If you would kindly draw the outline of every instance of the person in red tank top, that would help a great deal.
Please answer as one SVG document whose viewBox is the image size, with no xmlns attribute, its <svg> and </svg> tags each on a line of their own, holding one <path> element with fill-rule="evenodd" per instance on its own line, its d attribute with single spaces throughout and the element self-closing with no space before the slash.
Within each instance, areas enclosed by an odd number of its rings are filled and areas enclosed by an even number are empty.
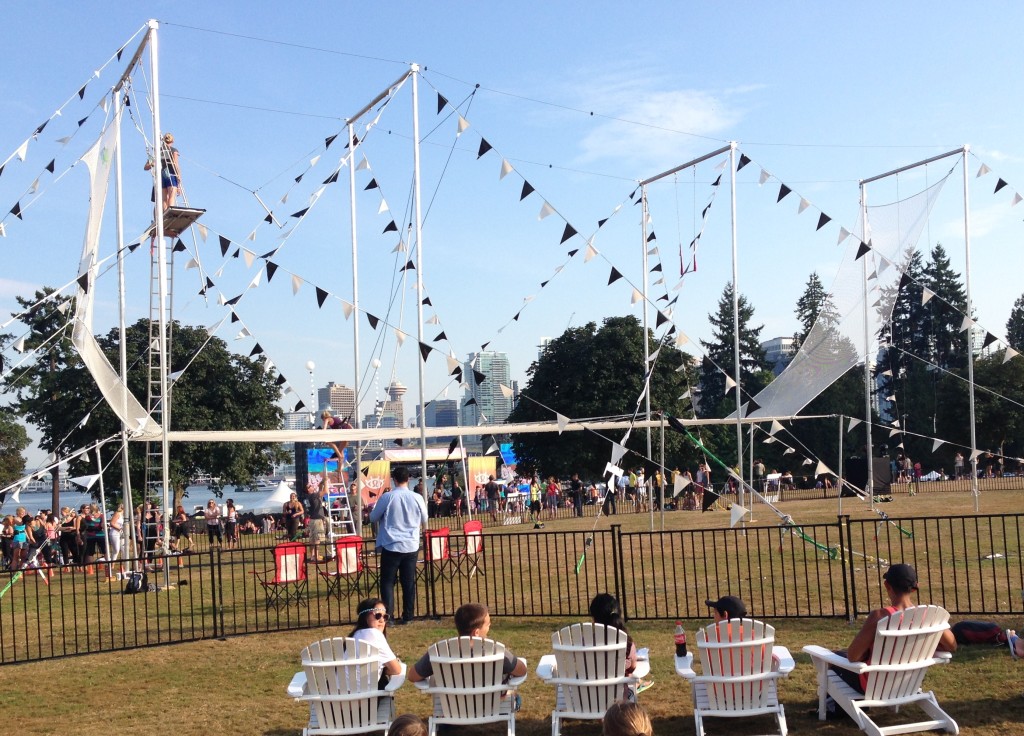
<svg viewBox="0 0 1024 736">
<path fill-rule="evenodd" d="M 916 605 L 912 597 L 918 589 L 918 577 L 915 569 L 909 564 L 900 563 L 891 565 L 883 576 L 884 585 L 890 601 L 890 605 L 873 611 L 869 614 L 862 627 L 845 652 L 836 652 L 852 662 L 860 662 L 871 663 L 871 648 L 873 644 L 879 620 Z M 833 669 L 848 684 L 863 694 L 867 678 L 840 668 Z M 958 646 L 952 631 L 946 629 L 940 638 L 937 651 L 955 652 Z"/>
</svg>

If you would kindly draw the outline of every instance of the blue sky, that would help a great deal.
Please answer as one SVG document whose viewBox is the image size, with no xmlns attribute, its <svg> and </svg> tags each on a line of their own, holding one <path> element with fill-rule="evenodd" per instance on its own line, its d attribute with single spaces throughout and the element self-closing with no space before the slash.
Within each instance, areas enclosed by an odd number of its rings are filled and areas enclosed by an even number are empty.
<svg viewBox="0 0 1024 736">
<path fill-rule="evenodd" d="M 324 149 L 324 140 L 415 62 L 425 67 L 420 83 L 425 294 L 431 299 L 424 339 L 441 350 L 427 360 L 426 400 L 444 395 L 447 351 L 461 359 L 484 343 L 510 354 L 513 376 L 523 381 L 540 338 L 613 315 L 641 314 L 626 280 L 641 284 L 641 216 L 628 197 L 640 180 L 736 140 L 755 164 L 739 172 L 737 188 L 739 282 L 768 338 L 795 331 L 794 306 L 812 269 L 829 285 L 839 262 L 838 227 L 857 224 L 859 180 L 968 143 L 975 315 L 988 330 L 1001 335 L 1012 304 L 1024 288 L 1006 273 L 1017 264 L 1024 206 L 1010 208 L 1012 193 L 1024 190 L 1024 143 L 1019 122 L 1020 81 L 1012 53 L 1024 10 L 1012 3 L 982 3 L 969 13 L 954 3 L 769 4 L 587 3 L 585 11 L 566 3 L 286 4 L 154 2 L 75 4 L 44 2 L 7 7 L 4 55 L 0 58 L 0 161 L 9 157 L 66 99 L 72 102 L 0 177 L 0 212 L 20 201 L 38 176 L 41 194 L 20 222 L 8 215 L 0 245 L 0 312 L 14 309 L 14 296 L 75 279 L 85 220 L 85 176 L 81 167 L 52 177 L 43 169 L 52 157 L 60 174 L 98 133 L 103 114 L 95 113 L 67 147 L 55 142 L 96 105 L 125 64 L 98 69 L 151 18 L 158 19 L 162 127 L 176 134 L 189 203 L 207 209 L 208 241 L 188 238 L 175 275 L 175 316 L 192 324 L 213 325 L 226 315 L 216 296 L 236 297 L 252 281 L 263 262 L 220 258 L 219 234 L 259 255 L 282 245 L 273 282 L 248 291 L 236 310 L 252 337 L 235 340 L 240 324 L 225 324 L 217 334 L 246 355 L 257 340 L 308 404 L 310 359 L 316 382 L 353 382 L 352 329 L 339 300 L 353 298 L 347 168 L 283 242 L 283 229 L 268 225 L 253 190 L 283 219 L 302 208 L 339 163 L 340 144 Z M 399 349 L 393 331 L 360 323 L 363 368 L 376 356 L 382 367 L 364 374 L 364 411 L 394 377 L 410 387 L 405 414 L 413 415 L 416 389 L 416 293 L 400 280 L 407 253 L 393 253 L 398 237 L 382 231 L 392 217 L 402 226 L 411 219 L 411 89 L 407 83 L 392 99 L 362 146 L 369 168 L 356 171 L 361 308 L 413 335 Z M 652 299 L 677 283 L 678 250 L 696 235 L 720 157 L 650 188 L 650 221 L 668 284 L 650 287 Z M 707 319 L 731 274 L 728 188 L 716 195 L 700 247 L 698 272 L 686 278 L 672 318 L 693 339 L 709 337 Z M 960 272 L 964 264 L 962 174 L 954 158 L 872 188 L 873 204 L 906 197 L 955 168 L 919 246 L 943 243 Z M 151 91 L 149 69 L 133 76 L 140 127 L 124 125 L 125 223 L 130 239 L 150 222 L 149 180 L 141 169 L 152 127 L 143 97 Z M 130 321 L 147 314 L 148 262 L 140 248 L 128 268 Z M 96 332 L 116 324 L 116 281 L 108 274 L 100 283 Z M 200 298 L 199 270 L 183 266 L 195 254 L 218 288 Z M 436 115 L 436 93 L 442 93 L 470 125 L 458 138 L 451 107 Z M 775 204 L 780 180 L 814 205 L 798 216 L 795 196 Z M 107 217 L 102 253 L 114 248 L 112 220 Z M 566 221 L 582 234 L 559 245 Z M 314 284 L 333 294 L 318 310 Z M 585 237 L 601 255 L 584 263 Z M 835 221 L 816 233 L 819 210 Z M 606 285 L 613 264 L 627 279 Z M 477 159 L 481 135 L 494 149 Z M 524 179 L 537 191 L 520 203 Z M 293 297 L 289 273 L 305 281 Z M 539 221 L 544 201 L 558 213 Z M 293 180 L 321 156 L 299 185 Z M 515 170 L 499 179 L 503 159 Z M 974 178 L 982 162 L 993 172 Z M 1009 185 L 993 195 L 999 176 Z M 84 101 L 75 93 L 89 80 Z M 773 177 L 760 186 L 762 168 Z"/>
</svg>

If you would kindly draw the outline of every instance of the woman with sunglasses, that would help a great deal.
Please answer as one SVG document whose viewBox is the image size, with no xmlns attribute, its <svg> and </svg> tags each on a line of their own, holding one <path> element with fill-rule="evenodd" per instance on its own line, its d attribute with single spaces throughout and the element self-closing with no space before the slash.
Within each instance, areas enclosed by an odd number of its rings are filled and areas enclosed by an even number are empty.
<svg viewBox="0 0 1024 736">
<path fill-rule="evenodd" d="M 360 601 L 358 608 L 356 625 L 350 635 L 352 638 L 373 644 L 378 648 L 380 660 L 378 672 L 379 676 L 379 689 L 384 689 L 391 676 L 401 673 L 401 664 L 386 639 L 386 628 L 389 618 L 382 600 L 375 598 Z"/>
</svg>

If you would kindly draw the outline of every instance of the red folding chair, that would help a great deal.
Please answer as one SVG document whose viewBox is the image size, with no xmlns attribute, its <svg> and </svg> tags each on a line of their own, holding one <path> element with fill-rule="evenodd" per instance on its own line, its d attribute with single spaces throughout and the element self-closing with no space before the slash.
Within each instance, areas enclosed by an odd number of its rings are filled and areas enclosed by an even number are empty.
<svg viewBox="0 0 1024 736">
<path fill-rule="evenodd" d="M 266 605 L 269 609 L 272 605 L 277 611 L 282 606 L 287 606 L 293 603 L 300 605 L 307 605 L 306 596 L 308 585 L 306 566 L 307 548 L 303 543 L 290 542 L 277 545 L 274 549 L 275 565 L 272 578 L 269 570 L 255 575 L 266 592 Z"/>
<path fill-rule="evenodd" d="M 445 568 L 451 564 L 450 545 L 450 530 L 447 526 L 437 530 L 426 530 L 425 539 L 424 564 L 436 567 L 435 572 L 443 572 Z"/>
<path fill-rule="evenodd" d="M 471 578 L 478 570 L 482 576 L 486 572 L 483 565 L 484 547 L 483 526 L 481 521 L 474 520 L 464 523 L 463 528 L 463 547 L 456 561 L 456 566 L 460 573 L 465 572 Z"/>
<path fill-rule="evenodd" d="M 338 538 L 335 543 L 335 570 L 319 570 L 320 574 L 327 584 L 328 595 L 336 595 L 340 599 L 343 595 L 347 596 L 359 591 L 364 565 L 363 554 L 364 540 L 358 536 L 349 535 Z"/>
</svg>

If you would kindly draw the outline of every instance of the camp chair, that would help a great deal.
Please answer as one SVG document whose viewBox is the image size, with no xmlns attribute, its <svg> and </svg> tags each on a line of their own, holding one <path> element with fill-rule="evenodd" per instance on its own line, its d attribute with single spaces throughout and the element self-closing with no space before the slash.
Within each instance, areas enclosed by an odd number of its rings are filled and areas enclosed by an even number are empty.
<svg viewBox="0 0 1024 736">
<path fill-rule="evenodd" d="M 556 705 L 552 715 L 552 736 L 559 736 L 562 719 L 597 720 L 603 719 L 607 710 L 614 702 L 622 701 L 625 694 L 635 688 L 638 677 L 625 675 L 628 635 L 620 629 L 594 623 L 581 623 L 565 627 L 551 635 L 554 654 L 543 656 L 536 672 L 547 683 L 556 687 Z"/>
<path fill-rule="evenodd" d="M 327 595 L 335 595 L 340 599 L 343 595 L 347 596 L 354 592 L 359 592 L 363 568 L 363 552 L 364 540 L 358 536 L 346 536 L 338 538 L 335 542 L 335 558 L 336 570 L 318 570 L 321 576 L 327 584 Z"/>
<path fill-rule="evenodd" d="M 394 715 L 394 693 L 406 680 L 406 665 L 402 664 L 402 673 L 393 676 L 384 690 L 378 690 L 379 650 L 375 645 L 351 638 L 333 638 L 315 642 L 302 650 L 301 657 L 303 670 L 294 676 L 286 691 L 292 698 L 310 703 L 310 720 L 303 732 L 303 736 L 315 736 L 319 734 L 338 736 L 376 731 L 386 732 Z"/>
<path fill-rule="evenodd" d="M 256 577 L 267 594 L 266 605 L 269 609 L 272 605 L 277 611 L 282 605 L 287 606 L 294 602 L 300 605 L 306 605 L 307 580 L 306 567 L 306 545 L 296 542 L 278 544 L 274 549 L 275 566 L 273 571 L 257 572 Z"/>
<path fill-rule="evenodd" d="M 444 527 L 437 530 L 425 530 L 424 564 L 434 568 L 435 575 L 444 572 L 452 563 L 450 552 L 450 527 Z"/>
<path fill-rule="evenodd" d="M 819 646 L 804 646 L 803 651 L 809 654 L 817 670 L 818 683 L 819 719 L 826 720 L 826 699 L 829 695 L 854 721 L 860 729 L 875 736 L 939 729 L 956 734 L 959 730 L 957 723 L 940 708 L 932 691 L 922 692 L 921 683 L 930 666 L 950 662 L 950 653 L 935 652 L 943 631 L 949 628 L 947 611 L 938 606 L 922 605 L 903 610 L 881 619 L 877 624 L 870 664 L 851 661 Z M 918 704 L 931 720 L 909 724 L 880 727 L 867 715 L 866 708 L 898 707 L 912 703 Z M 864 694 L 860 693 L 841 679 L 830 666 L 866 675 Z"/>
<path fill-rule="evenodd" d="M 498 722 L 506 722 L 507 736 L 515 735 L 516 688 L 525 681 L 525 675 L 503 683 L 502 665 L 505 654 L 505 645 L 495 641 L 478 637 L 458 637 L 434 643 L 428 650 L 433 673 L 425 683 L 417 683 L 421 690 L 433 696 L 433 712 L 429 719 L 429 736 L 436 736 L 438 725 L 471 725 Z"/>
<path fill-rule="evenodd" d="M 483 564 L 484 542 L 482 521 L 474 520 L 464 523 L 463 528 L 464 537 L 462 549 L 455 561 L 458 571 L 472 577 L 478 570 L 482 576 L 485 572 Z"/>
<path fill-rule="evenodd" d="M 745 717 L 769 714 L 775 716 L 779 732 L 783 736 L 788 732 L 784 709 L 777 696 L 777 679 L 787 675 L 796 666 L 786 647 L 774 646 L 775 628 L 752 618 L 726 620 L 698 630 L 697 638 L 702 674 L 698 676 L 692 668 L 693 653 L 676 658 L 676 672 L 692 684 L 696 736 L 704 736 L 704 717 Z"/>
</svg>

